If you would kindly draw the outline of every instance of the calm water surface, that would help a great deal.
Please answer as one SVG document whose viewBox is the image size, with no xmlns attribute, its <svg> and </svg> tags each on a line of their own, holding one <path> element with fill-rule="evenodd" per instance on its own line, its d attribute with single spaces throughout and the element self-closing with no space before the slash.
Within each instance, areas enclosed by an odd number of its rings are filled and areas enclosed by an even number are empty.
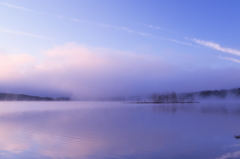
<svg viewBox="0 0 240 159">
<path fill-rule="evenodd" d="M 240 103 L 213 103 L 191 104 L 125 104 L 118 102 L 0 102 L 0 159 L 36 159 L 40 158 L 49 159 L 107 159 L 123 158 L 130 159 L 180 159 L 184 158 L 195 159 L 217 159 L 240 158 L 240 140 L 234 138 L 234 135 L 240 135 Z"/>
</svg>

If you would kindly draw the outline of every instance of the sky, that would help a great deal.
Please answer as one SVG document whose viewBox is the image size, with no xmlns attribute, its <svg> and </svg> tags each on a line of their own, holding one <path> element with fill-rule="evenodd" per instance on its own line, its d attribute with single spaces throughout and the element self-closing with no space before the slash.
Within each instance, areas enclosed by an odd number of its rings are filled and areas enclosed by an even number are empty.
<svg viewBox="0 0 240 159">
<path fill-rule="evenodd" d="M 200 1 L 184 0 L 130 0 L 40 0 L 0 0 L 0 92 L 15 93 L 53 97 L 68 96 L 77 99 L 114 97 L 146 95 L 155 92 L 175 91 L 181 93 L 208 90 L 238 88 L 240 84 L 240 20 L 240 12 L 239 8 L 240 4 L 239 0 L 224 1 L 214 0 L 210 1 L 204 0 Z"/>
</svg>

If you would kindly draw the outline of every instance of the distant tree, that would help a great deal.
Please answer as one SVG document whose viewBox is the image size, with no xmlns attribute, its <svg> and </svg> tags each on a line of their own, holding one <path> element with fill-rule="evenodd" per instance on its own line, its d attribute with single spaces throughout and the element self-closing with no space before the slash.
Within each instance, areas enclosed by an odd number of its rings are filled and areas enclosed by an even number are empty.
<svg viewBox="0 0 240 159">
<path fill-rule="evenodd" d="M 162 94 L 154 93 L 148 98 L 150 102 L 151 101 L 155 103 L 180 103 L 189 102 L 193 102 L 196 100 L 191 96 L 190 98 L 182 97 L 178 97 L 178 96 L 173 90 L 172 92 L 168 93 L 170 92 L 160 93 Z"/>
<path fill-rule="evenodd" d="M 171 102 L 178 102 L 178 98 L 176 93 L 175 92 L 171 92 L 170 94 L 170 98 Z"/>
</svg>

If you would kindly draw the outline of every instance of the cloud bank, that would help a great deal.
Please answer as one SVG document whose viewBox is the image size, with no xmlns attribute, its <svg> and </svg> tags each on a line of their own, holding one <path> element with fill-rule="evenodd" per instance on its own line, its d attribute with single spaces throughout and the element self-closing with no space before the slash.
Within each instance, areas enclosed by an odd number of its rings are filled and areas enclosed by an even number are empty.
<svg viewBox="0 0 240 159">
<path fill-rule="evenodd" d="M 148 55 L 139 55 L 129 52 L 124 52 L 101 48 L 92 48 L 72 43 L 65 44 L 67 45 L 57 47 L 51 50 L 44 52 L 41 56 L 42 61 L 35 57 L 25 54 L 7 55 L 9 54 L 1 54 L 1 67 L 0 71 L 1 77 L 0 81 L 2 90 L 6 90 L 7 86 L 24 90 L 32 89 L 39 90 L 46 89 L 46 91 L 50 90 L 54 90 L 58 92 L 68 92 L 76 96 L 87 97 L 123 95 L 127 92 L 133 92 L 138 93 L 135 90 L 141 82 L 144 87 L 148 82 L 150 76 L 152 78 L 156 71 L 161 71 L 162 76 L 168 74 L 166 66 L 162 63 L 160 58 Z M 136 80 L 141 77 L 141 80 Z"/>
<path fill-rule="evenodd" d="M 58 46 L 42 53 L 41 58 L 25 54 L 0 54 L 0 88 L 2 92 L 19 93 L 47 96 L 69 96 L 78 99 L 114 97 L 124 96 L 145 95 L 155 92 L 171 91 L 174 90 L 178 92 L 195 91 L 207 89 L 217 89 L 237 87 L 240 79 L 239 69 L 201 69 L 189 71 L 180 69 L 180 66 L 171 65 L 165 62 L 164 58 L 158 55 L 146 54 L 139 54 L 128 51 L 121 51 L 103 48 L 95 48 L 75 43 L 68 43 L 62 46 Z"/>
</svg>

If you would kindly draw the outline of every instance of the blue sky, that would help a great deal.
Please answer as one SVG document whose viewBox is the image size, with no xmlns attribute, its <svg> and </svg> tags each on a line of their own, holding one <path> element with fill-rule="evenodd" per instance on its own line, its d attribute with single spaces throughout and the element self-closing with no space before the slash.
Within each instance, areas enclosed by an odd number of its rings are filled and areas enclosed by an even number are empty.
<svg viewBox="0 0 240 159">
<path fill-rule="evenodd" d="M 155 0 L 150 1 L 142 0 L 137 1 L 121 0 L 91 0 L 87 1 L 79 0 L 43 0 L 39 1 L 21 0 L 6 0 L 0 2 L 0 37 L 1 71 L 0 86 L 2 91 L 43 95 L 71 95 L 76 97 L 103 96 L 140 95 L 156 92 L 175 90 L 179 92 L 239 87 L 240 74 L 240 45 L 239 32 L 240 24 L 238 20 L 240 16 L 239 6 L 240 1 L 236 0 L 228 1 L 208 1 L 204 0 L 200 1 L 185 0 L 181 1 L 175 0 Z"/>
</svg>

